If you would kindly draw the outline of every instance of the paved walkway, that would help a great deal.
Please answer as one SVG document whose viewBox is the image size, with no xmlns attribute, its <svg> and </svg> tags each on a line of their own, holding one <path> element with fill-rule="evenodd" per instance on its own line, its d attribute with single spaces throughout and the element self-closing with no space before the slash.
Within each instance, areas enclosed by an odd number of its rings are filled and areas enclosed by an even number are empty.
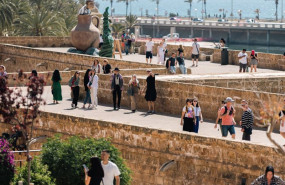
<svg viewBox="0 0 285 185">
<path fill-rule="evenodd" d="M 191 68 L 192 72 L 192 74 L 198 75 L 209 74 L 229 74 L 238 73 L 239 67 L 240 66 L 232 65 L 221 65 L 216 63 L 212 63 L 208 61 L 200 61 L 198 67 L 191 67 L 192 63 L 193 62 L 189 60 L 185 60 L 186 66 L 186 67 Z M 145 63 L 146 62 L 145 55 L 133 54 L 131 54 L 127 55 L 123 54 L 123 59 L 126 60 L 137 62 Z M 69 48 L 37 48 L 37 49 L 53 51 L 61 52 L 66 53 Z M 258 73 L 274 73 L 285 72 L 283 71 L 273 70 L 267 69 L 258 69 Z M 158 57 L 154 56 L 152 63 L 156 64 L 157 62 L 157 58 Z M 116 58 L 119 58 L 119 55 L 116 55 Z"/>
<path fill-rule="evenodd" d="M 49 85 L 45 89 L 43 97 L 47 101 L 47 105 L 41 108 L 43 111 L 63 114 L 66 115 L 75 116 L 97 120 L 101 120 L 124 124 L 157 129 L 194 135 L 197 135 L 194 133 L 190 133 L 182 131 L 182 127 L 180 125 L 180 118 L 158 114 L 152 115 L 148 115 L 144 112 L 139 111 L 135 113 L 131 113 L 130 109 L 121 109 L 118 111 L 113 111 L 113 107 L 104 105 L 99 105 L 97 110 L 87 110 L 79 108 L 77 109 L 71 109 L 70 88 L 67 86 L 62 86 L 63 97 L 63 101 L 56 105 L 52 104 L 52 96 Z M 212 137 L 217 138 L 221 138 L 221 133 L 218 129 L 214 129 L 214 124 L 210 122 L 205 122 L 200 124 L 200 129 L 198 135 Z M 267 138 L 265 131 L 258 130 L 254 130 L 251 143 L 263 145 L 268 146 L 273 146 Z M 285 140 L 278 134 L 273 134 L 273 136 L 280 144 L 285 144 Z M 241 141 L 242 135 L 240 128 L 236 128 L 237 141 Z M 82 103 L 80 102 L 78 107 L 82 107 Z M 229 135 L 227 139 L 232 140 Z"/>
</svg>

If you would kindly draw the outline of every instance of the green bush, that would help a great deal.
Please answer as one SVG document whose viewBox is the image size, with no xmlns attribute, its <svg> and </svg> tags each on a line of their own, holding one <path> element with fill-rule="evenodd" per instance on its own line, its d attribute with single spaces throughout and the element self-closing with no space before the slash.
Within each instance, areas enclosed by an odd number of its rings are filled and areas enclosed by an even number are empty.
<svg viewBox="0 0 285 185">
<path fill-rule="evenodd" d="M 111 151 L 110 161 L 114 162 L 119 168 L 121 173 L 120 177 L 121 181 L 120 185 L 129 185 L 131 180 L 130 174 L 130 170 L 126 166 L 123 160 L 119 151 L 112 145 L 110 141 L 103 139 L 82 139 L 78 137 L 71 137 L 65 141 L 61 140 L 59 136 L 54 137 L 56 138 L 48 139 L 47 143 L 44 144 L 42 150 L 42 159 L 43 163 L 48 165 L 49 169 L 56 180 L 56 185 L 84 185 L 84 171 L 82 165 L 84 164 L 89 165 L 90 157 L 95 156 L 100 156 L 102 150 L 106 149 Z"/>
<path fill-rule="evenodd" d="M 36 185 L 55 185 L 55 180 L 51 177 L 51 173 L 52 172 L 48 171 L 48 167 L 47 165 L 43 165 L 41 159 L 38 157 L 37 157 L 33 159 L 31 163 L 31 183 L 33 183 Z M 15 176 L 13 181 L 13 185 L 18 185 L 18 181 L 23 181 L 24 185 L 27 185 L 28 167 L 27 163 L 26 165 L 20 168 L 18 168 L 17 173 Z"/>
<path fill-rule="evenodd" d="M 0 141 L 0 185 L 9 185 L 9 184 L 12 179 L 14 175 L 14 156 L 10 149 L 9 142 L 6 140 L 1 138 Z"/>
</svg>

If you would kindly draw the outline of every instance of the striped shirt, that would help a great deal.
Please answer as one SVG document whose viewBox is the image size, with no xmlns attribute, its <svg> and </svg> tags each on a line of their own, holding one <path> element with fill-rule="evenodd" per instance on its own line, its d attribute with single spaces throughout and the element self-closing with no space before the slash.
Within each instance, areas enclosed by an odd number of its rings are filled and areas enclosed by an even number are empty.
<svg viewBox="0 0 285 185">
<path fill-rule="evenodd" d="M 249 107 L 247 110 L 243 112 L 242 119 L 242 128 L 247 129 L 252 128 L 253 124 L 253 114 L 251 109 Z"/>
</svg>

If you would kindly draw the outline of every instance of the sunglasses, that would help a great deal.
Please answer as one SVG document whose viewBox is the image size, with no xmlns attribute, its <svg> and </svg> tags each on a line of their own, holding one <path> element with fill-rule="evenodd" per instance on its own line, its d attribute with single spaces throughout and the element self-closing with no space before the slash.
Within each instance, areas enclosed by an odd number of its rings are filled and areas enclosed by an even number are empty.
<svg viewBox="0 0 285 185">
<path fill-rule="evenodd" d="M 78 74 L 80 73 L 75 73 Z"/>
<path fill-rule="evenodd" d="M 247 104 L 243 104 L 240 106 L 244 106 L 243 107 Z"/>
<path fill-rule="evenodd" d="M 197 101 L 192 101 L 195 102 L 197 103 Z"/>
</svg>

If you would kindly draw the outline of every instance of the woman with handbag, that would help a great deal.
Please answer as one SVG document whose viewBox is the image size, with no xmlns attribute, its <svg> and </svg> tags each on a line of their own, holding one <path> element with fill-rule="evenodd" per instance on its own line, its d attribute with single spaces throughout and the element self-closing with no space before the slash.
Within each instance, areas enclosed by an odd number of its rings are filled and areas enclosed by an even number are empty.
<svg viewBox="0 0 285 185">
<path fill-rule="evenodd" d="M 60 70 L 55 70 L 53 73 L 52 80 L 51 78 L 52 82 L 52 85 L 51 85 L 53 97 L 53 102 L 54 104 L 58 104 L 58 101 L 62 101 L 62 93 L 61 86 L 60 81 L 61 83 L 61 77 L 59 71 Z"/>
<path fill-rule="evenodd" d="M 131 101 L 131 109 L 133 113 L 135 113 L 137 108 L 136 106 L 136 102 L 139 92 L 140 87 L 139 82 L 137 79 L 136 75 L 134 75 L 136 74 L 132 75 L 132 79 L 129 82 L 129 87 L 127 93 L 130 97 Z"/>
<path fill-rule="evenodd" d="M 181 126 L 183 126 L 183 131 L 194 132 L 195 132 L 195 113 L 194 108 L 192 104 L 192 100 L 188 99 L 186 100 L 186 104 L 183 108 L 181 118 Z"/>
</svg>

